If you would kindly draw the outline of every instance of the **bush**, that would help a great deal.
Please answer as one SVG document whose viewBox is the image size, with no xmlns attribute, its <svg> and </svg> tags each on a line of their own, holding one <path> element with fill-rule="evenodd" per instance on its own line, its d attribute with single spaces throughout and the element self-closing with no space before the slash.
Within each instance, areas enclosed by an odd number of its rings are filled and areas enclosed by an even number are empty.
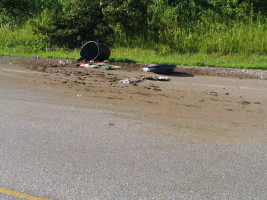
<svg viewBox="0 0 267 200">
<path fill-rule="evenodd" d="M 40 19 L 36 22 L 37 31 L 49 36 L 50 41 L 53 45 L 57 45 L 63 47 L 72 48 L 80 46 L 83 43 L 89 40 L 95 40 L 100 42 L 105 41 L 105 38 L 110 30 L 108 29 L 104 20 L 99 1 L 93 1 L 89 2 L 85 0 L 75 0 L 68 3 L 62 4 L 62 6 L 52 12 L 45 10 Z M 42 21 L 42 23 L 39 22 Z"/>
</svg>

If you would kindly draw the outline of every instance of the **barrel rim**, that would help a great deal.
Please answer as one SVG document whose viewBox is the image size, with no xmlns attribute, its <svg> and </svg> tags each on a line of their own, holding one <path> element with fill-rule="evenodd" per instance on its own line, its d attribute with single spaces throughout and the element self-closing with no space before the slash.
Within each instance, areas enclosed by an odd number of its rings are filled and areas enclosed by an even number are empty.
<svg viewBox="0 0 267 200">
<path fill-rule="evenodd" d="M 90 43 L 94 43 L 97 47 L 97 52 L 96 56 L 92 59 L 90 60 L 95 60 L 99 55 L 99 50 L 100 52 L 99 47 L 99 46 L 97 42 L 93 41 L 89 41 L 87 42 L 81 47 L 80 51 L 80 55 L 83 57 L 81 54 L 83 53 L 81 53 L 83 48 L 86 48 L 84 47 Z"/>
</svg>

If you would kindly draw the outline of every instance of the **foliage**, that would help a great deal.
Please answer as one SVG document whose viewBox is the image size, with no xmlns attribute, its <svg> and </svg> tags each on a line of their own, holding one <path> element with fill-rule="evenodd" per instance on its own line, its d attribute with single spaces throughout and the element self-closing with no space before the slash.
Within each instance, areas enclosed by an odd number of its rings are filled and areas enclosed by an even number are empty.
<svg viewBox="0 0 267 200">
<path fill-rule="evenodd" d="M 14 30 L 8 25 L 2 25 L 0 31 L 0 51 L 4 52 L 10 50 L 14 50 L 18 49 L 22 50 L 26 52 L 31 52 L 44 51 L 48 49 L 49 48 L 49 44 L 45 42 L 44 42 L 47 38 L 46 39 L 44 35 L 40 35 L 34 34 L 34 32 L 30 24 L 26 22 L 26 24 L 21 27 L 21 28 Z"/>
<path fill-rule="evenodd" d="M 7 0 L 0 0 L 0 22 L 3 30 L 9 28 L 17 33 L 26 27 L 28 31 L 34 38 L 38 38 L 45 45 L 41 45 L 43 49 L 55 47 L 66 48 L 74 48 L 79 47 L 87 41 L 92 40 L 107 43 L 112 46 L 140 47 L 154 50 L 161 54 L 169 54 L 173 52 L 186 53 L 195 53 L 199 52 L 208 54 L 215 53 L 222 55 L 236 53 L 250 53 L 267 54 L 267 0 L 93 0 L 89 2 L 84 0 L 14 0 L 11 2 Z M 35 45 L 31 41 L 26 44 Z M 19 45 L 23 40 L 19 40 Z M 6 43 L 7 46 L 11 43 Z"/>
<path fill-rule="evenodd" d="M 0 0 L 0 23 L 3 24 L 8 24 L 14 27 L 19 27 L 25 23 L 28 19 L 35 17 L 42 13 L 44 9 L 48 9 L 50 10 L 55 8 L 56 6 L 60 4 L 59 0 L 11 0 L 13 1 L 5 0 Z"/>
<path fill-rule="evenodd" d="M 73 0 L 75 1 L 66 2 L 57 10 L 52 12 L 45 10 L 35 25 L 36 25 L 37 29 L 36 30 L 44 34 L 49 36 L 50 42 L 54 44 L 59 46 L 71 48 L 79 46 L 83 43 L 88 40 L 94 40 L 105 41 L 100 39 L 105 37 L 109 31 L 103 18 L 99 1 L 91 1 L 89 4 L 88 1 L 82 0 Z M 42 21 L 42 23 L 39 22 Z"/>
</svg>

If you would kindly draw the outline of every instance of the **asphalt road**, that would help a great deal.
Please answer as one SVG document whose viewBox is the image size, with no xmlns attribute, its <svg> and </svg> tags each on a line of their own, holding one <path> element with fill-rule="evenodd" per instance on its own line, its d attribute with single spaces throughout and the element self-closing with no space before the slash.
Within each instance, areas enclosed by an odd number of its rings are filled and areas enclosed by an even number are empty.
<svg viewBox="0 0 267 200">
<path fill-rule="evenodd" d="M 38 86 L 20 85 L 4 80 L 0 77 L 0 199 L 6 200 L 29 199 L 79 200 L 96 199 L 207 199 L 250 199 L 263 200 L 267 199 L 267 147 L 266 142 L 251 142 L 220 145 L 209 142 L 191 143 L 182 138 L 180 143 L 174 135 L 178 134 L 183 138 L 190 134 L 197 134 L 189 129 L 177 129 L 173 127 L 140 120 L 132 114 L 115 112 L 76 105 L 77 96 L 61 95 L 55 90 L 39 90 Z"/>
</svg>

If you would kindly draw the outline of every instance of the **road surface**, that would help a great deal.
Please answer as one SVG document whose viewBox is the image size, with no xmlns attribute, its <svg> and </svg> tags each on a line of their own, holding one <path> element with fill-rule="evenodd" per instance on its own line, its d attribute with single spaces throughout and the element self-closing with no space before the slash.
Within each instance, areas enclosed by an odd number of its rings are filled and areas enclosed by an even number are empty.
<svg viewBox="0 0 267 200">
<path fill-rule="evenodd" d="M 107 109 L 103 108 L 112 102 L 91 97 L 83 97 L 82 93 L 66 88 L 64 89 L 29 81 L 35 73 L 20 66 L 0 64 L 0 199 L 6 200 L 29 199 L 77 200 L 102 199 L 210 199 L 252 199 L 263 200 L 267 199 L 267 152 L 266 105 L 267 81 L 253 80 L 248 80 L 245 86 L 245 80 L 221 78 L 215 83 L 216 77 L 209 77 L 197 76 L 190 79 L 184 77 L 183 81 L 179 82 L 179 77 L 174 77 L 174 83 L 167 87 L 184 87 L 183 90 L 192 92 L 206 90 L 219 92 L 223 90 L 237 96 L 242 95 L 256 104 L 251 105 L 252 115 L 259 116 L 260 121 L 249 124 L 229 124 L 227 120 L 222 120 L 217 124 L 212 122 L 208 125 L 198 119 L 188 117 L 170 116 L 163 116 L 165 123 L 160 123 L 153 119 L 154 114 L 133 111 L 125 112 L 118 109 Z M 166 123 L 172 119 L 176 125 Z"/>
</svg>

